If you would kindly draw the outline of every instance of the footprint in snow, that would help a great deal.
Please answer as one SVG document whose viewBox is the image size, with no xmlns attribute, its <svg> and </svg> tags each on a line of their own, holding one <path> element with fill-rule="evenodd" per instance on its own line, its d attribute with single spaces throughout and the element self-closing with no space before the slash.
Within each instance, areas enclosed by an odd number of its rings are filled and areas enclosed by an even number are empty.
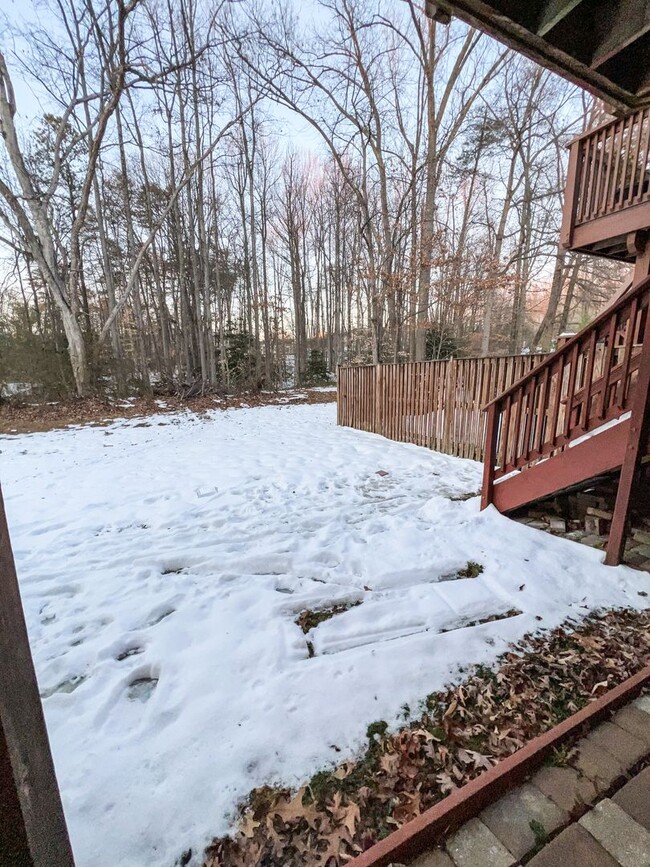
<svg viewBox="0 0 650 867">
<path fill-rule="evenodd" d="M 132 701 L 139 701 L 143 703 L 147 702 L 151 697 L 157 686 L 158 682 L 158 678 L 150 677 L 138 677 L 129 684 L 127 691 L 127 698 Z"/>
</svg>

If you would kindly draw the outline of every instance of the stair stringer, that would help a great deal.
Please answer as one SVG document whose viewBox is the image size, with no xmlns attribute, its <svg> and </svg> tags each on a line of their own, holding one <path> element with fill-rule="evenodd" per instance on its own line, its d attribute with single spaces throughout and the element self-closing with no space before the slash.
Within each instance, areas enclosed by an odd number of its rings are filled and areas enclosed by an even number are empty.
<svg viewBox="0 0 650 867">
<path fill-rule="evenodd" d="M 622 465 L 628 442 L 631 419 L 627 418 L 617 424 L 594 431 L 592 436 L 557 454 L 503 478 L 494 484 L 492 502 L 500 512 L 507 513 L 538 500 L 546 498 L 604 474 L 619 469 Z"/>
</svg>

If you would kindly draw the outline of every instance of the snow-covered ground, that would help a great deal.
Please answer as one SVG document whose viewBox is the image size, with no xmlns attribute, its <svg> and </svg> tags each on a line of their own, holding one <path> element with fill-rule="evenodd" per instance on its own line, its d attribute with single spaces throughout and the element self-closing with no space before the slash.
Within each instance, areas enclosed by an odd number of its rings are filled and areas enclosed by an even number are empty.
<svg viewBox="0 0 650 867">
<path fill-rule="evenodd" d="M 419 699 L 459 676 L 463 665 L 492 662 L 510 641 L 598 606 L 643 606 L 648 575 L 600 566 L 601 553 L 511 522 L 492 510 L 480 514 L 478 499 L 457 499 L 480 488 L 481 465 L 335 426 L 334 404 L 217 411 L 208 416 L 166 415 L 91 428 L 1 438 L 0 468 L 25 606 L 56 764 L 79 867 L 169 867 L 187 847 L 198 854 L 211 835 L 227 832 L 238 802 L 253 787 L 272 781 L 293 785 L 360 748 L 367 725 L 378 718 L 395 722 L 405 702 L 415 709 Z M 294 621 L 300 610 L 349 601 L 364 603 L 303 634 Z M 485 567 L 480 577 L 445 581 L 470 561 Z M 514 608 L 522 614 L 482 625 L 467 625 Z"/>
</svg>

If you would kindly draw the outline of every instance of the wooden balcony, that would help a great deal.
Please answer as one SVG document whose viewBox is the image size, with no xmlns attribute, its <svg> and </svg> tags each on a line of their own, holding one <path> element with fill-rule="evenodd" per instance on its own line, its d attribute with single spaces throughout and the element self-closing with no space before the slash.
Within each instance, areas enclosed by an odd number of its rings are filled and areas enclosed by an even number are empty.
<svg viewBox="0 0 650 867">
<path fill-rule="evenodd" d="M 485 468 L 482 502 L 483 507 L 493 503 L 501 512 L 509 512 L 527 504 L 573 488 L 609 472 L 622 470 L 615 515 L 618 529 L 608 551 L 609 562 L 618 562 L 636 469 L 650 452 L 650 277 L 630 290 L 593 322 L 488 405 Z"/>
<path fill-rule="evenodd" d="M 636 250 L 627 240 L 637 232 L 650 229 L 650 109 L 646 108 L 619 120 L 615 120 L 577 138 L 571 143 L 561 238 L 561 243 L 567 249 L 605 256 L 628 262 L 635 262 Z"/>
</svg>

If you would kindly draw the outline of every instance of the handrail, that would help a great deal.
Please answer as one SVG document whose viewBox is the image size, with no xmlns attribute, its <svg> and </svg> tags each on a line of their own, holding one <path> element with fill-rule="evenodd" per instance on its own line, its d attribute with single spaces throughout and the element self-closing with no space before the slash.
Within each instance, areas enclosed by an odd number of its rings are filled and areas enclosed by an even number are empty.
<svg viewBox="0 0 650 867">
<path fill-rule="evenodd" d="M 485 405 L 482 411 L 487 411 L 492 405 L 498 403 L 509 395 L 517 391 L 527 381 L 535 377 L 543 367 L 551 365 L 562 355 L 571 352 L 574 346 L 580 343 L 589 332 L 597 328 L 614 314 L 625 307 L 633 298 L 637 297 L 650 287 L 650 276 L 638 284 L 630 288 L 585 327 L 567 340 L 562 346 L 544 358 L 538 365 Z"/>
<path fill-rule="evenodd" d="M 642 346 L 647 343 L 650 326 L 650 276 L 624 294 L 589 325 L 488 404 L 483 495 L 482 506 L 492 503 L 494 484 L 514 471 L 522 470 L 565 450 L 578 438 L 620 418 L 633 406 L 643 357 Z"/>
</svg>

